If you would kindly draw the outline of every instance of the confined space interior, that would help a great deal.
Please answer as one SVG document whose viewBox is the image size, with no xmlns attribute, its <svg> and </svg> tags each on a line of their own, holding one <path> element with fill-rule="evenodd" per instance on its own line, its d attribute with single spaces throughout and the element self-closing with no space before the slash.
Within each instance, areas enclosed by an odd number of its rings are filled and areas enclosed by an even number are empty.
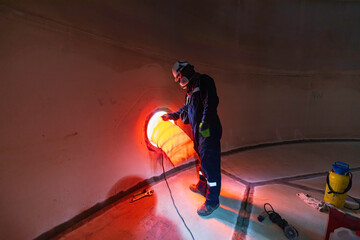
<svg viewBox="0 0 360 240">
<path fill-rule="evenodd" d="M 145 125 L 145 140 L 150 151 L 161 151 L 167 156 L 170 161 L 175 167 L 188 159 L 198 157 L 193 147 L 193 141 L 173 120 L 167 121 L 162 120 L 161 116 L 172 111 L 166 108 L 161 108 L 154 111 L 147 117 Z"/>
</svg>

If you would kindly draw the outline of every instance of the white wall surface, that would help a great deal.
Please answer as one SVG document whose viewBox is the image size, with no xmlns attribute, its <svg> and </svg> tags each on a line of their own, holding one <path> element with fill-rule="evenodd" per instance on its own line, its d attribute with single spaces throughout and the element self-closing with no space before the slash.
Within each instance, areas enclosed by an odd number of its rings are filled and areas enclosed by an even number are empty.
<svg viewBox="0 0 360 240">
<path fill-rule="evenodd" d="M 300 1 L 295 3 L 251 1 L 211 2 L 194 4 L 190 1 L 79 1 L 1 1 L 0 12 L 0 181 L 1 198 L 0 235 L 5 239 L 32 239 L 113 195 L 161 172 L 161 167 L 150 155 L 144 142 L 144 125 L 147 114 L 159 107 L 168 107 L 175 110 L 183 104 L 184 92 L 172 81 L 171 68 L 176 59 L 185 59 L 193 63 L 198 71 L 212 76 L 216 82 L 220 99 L 219 113 L 223 126 L 222 150 L 226 151 L 246 145 L 309 138 L 359 138 L 360 134 L 360 48 L 359 44 L 360 28 L 359 6 L 352 2 Z"/>
</svg>

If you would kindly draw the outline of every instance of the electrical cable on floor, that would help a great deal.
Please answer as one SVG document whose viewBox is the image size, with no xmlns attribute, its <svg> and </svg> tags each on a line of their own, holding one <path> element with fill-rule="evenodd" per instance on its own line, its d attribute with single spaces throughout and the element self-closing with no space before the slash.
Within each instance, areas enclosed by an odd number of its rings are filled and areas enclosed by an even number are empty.
<svg viewBox="0 0 360 240">
<path fill-rule="evenodd" d="M 264 211 L 269 215 L 272 213 L 276 213 L 271 205 L 272 204 L 266 203 L 264 205 Z M 266 210 L 266 207 L 267 205 L 270 206 L 271 210 L 270 211 Z"/>
<path fill-rule="evenodd" d="M 191 231 L 185 222 L 185 221 L 181 215 L 176 205 L 173 197 L 172 192 L 168 183 L 165 172 L 164 163 L 164 159 L 163 155 L 164 153 L 161 154 L 162 157 L 162 161 L 163 175 L 167 186 L 174 206 L 177 212 L 177 213 L 181 219 L 184 225 L 190 234 L 193 240 L 195 240 L 195 239 Z"/>
<path fill-rule="evenodd" d="M 293 240 L 298 239 L 299 234 L 297 230 L 293 226 L 288 224 L 288 222 L 284 219 L 276 212 L 275 212 L 273 208 L 269 203 L 265 203 L 264 206 L 264 210 L 268 215 L 271 221 L 276 224 L 282 229 L 283 229 L 285 235 L 288 239 Z M 268 206 L 272 209 L 271 210 L 267 210 L 266 207 L 267 206 Z"/>
</svg>

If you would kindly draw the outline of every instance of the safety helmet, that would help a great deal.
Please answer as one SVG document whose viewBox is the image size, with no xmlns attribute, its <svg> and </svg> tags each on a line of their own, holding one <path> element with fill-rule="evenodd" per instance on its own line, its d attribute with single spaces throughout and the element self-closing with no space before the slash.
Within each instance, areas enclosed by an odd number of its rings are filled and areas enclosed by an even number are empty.
<svg viewBox="0 0 360 240">
<path fill-rule="evenodd" d="M 175 79 L 176 82 L 178 76 L 185 67 L 189 65 L 190 64 L 186 61 L 177 61 L 174 65 L 172 69 L 172 73 Z"/>
<path fill-rule="evenodd" d="M 180 79 L 180 74 L 185 67 L 191 64 L 188 63 L 190 62 L 184 61 L 177 61 L 174 65 L 172 69 L 172 73 L 174 77 L 175 82 L 179 82 L 179 83 L 182 88 L 185 88 L 188 83 L 189 83 L 189 79 L 183 76 Z"/>
</svg>

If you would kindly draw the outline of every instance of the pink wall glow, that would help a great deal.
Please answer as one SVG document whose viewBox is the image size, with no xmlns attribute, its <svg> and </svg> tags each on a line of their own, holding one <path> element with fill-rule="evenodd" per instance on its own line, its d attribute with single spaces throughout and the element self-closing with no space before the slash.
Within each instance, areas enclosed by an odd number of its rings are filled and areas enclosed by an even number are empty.
<svg viewBox="0 0 360 240">
<path fill-rule="evenodd" d="M 223 126 L 222 150 L 225 151 L 248 145 L 297 139 L 320 138 L 360 138 L 360 85 L 359 6 L 352 2 L 302 1 L 287 3 L 283 1 L 232 1 L 228 2 L 158 1 L 154 4 L 147 1 L 39 1 L 0 1 L 0 180 L 1 198 L 0 236 L 5 239 L 32 239 L 73 217 L 97 203 L 148 178 L 161 174 L 161 167 L 148 150 L 145 141 L 145 121 L 149 113 L 160 107 L 176 110 L 184 103 L 184 92 L 172 80 L 171 67 L 176 60 L 183 59 L 192 62 L 198 71 L 209 74 L 215 79 L 220 100 L 219 113 Z M 170 169 L 172 164 L 166 163 L 166 169 Z"/>
</svg>

